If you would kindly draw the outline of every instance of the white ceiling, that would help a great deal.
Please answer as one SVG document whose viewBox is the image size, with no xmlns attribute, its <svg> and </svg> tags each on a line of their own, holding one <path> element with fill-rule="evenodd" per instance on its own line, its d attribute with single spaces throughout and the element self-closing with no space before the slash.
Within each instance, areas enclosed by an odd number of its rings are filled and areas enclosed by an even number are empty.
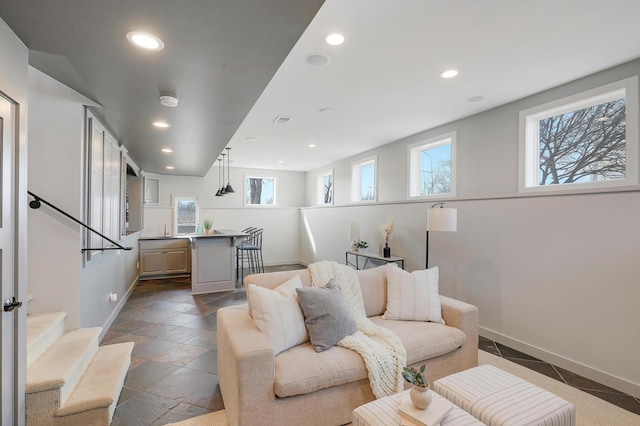
<svg viewBox="0 0 640 426">
<path fill-rule="evenodd" d="M 527 2 L 510 0 L 327 0 L 269 83 L 230 141 L 232 166 L 241 167 L 307 171 L 446 123 L 544 90 L 640 57 L 640 0 L 540 0 Z M 342 46 L 329 46 L 324 41 L 324 36 L 336 30 L 347 38 Z M 311 66 L 304 60 L 310 54 L 322 54 L 331 58 L 327 66 Z M 449 68 L 459 69 L 459 76 L 449 80 L 440 79 L 439 74 Z M 288 124 L 273 124 L 277 115 L 292 117 Z M 474 96 L 485 97 L 481 102 L 468 102 Z M 319 112 L 328 107 L 332 112 Z M 307 148 L 312 142 L 317 148 Z"/>
</svg>

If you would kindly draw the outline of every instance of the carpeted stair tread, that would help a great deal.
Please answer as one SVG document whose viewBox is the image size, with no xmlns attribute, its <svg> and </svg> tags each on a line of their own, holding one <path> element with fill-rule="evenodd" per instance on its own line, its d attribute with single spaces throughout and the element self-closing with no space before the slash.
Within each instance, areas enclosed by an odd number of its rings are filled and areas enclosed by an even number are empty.
<svg viewBox="0 0 640 426">
<path fill-rule="evenodd" d="M 98 408 L 110 407 L 110 413 L 109 418 L 111 419 L 131 361 L 131 354 L 134 346 L 134 342 L 116 344 L 101 346 L 96 353 L 91 362 L 67 401 L 54 413 L 58 417 L 70 415 Z"/>
<path fill-rule="evenodd" d="M 67 315 L 65 311 L 31 314 L 27 316 L 27 367 L 40 357 L 47 349 L 52 344 L 64 333 L 64 321 Z"/>
<path fill-rule="evenodd" d="M 64 403 L 71 393 L 76 384 L 91 361 L 98 348 L 98 339 L 102 330 L 102 327 L 83 328 L 70 331 L 64 334 L 27 369 L 26 393 L 40 392 L 61 387 L 60 394 L 60 402 Z"/>
</svg>

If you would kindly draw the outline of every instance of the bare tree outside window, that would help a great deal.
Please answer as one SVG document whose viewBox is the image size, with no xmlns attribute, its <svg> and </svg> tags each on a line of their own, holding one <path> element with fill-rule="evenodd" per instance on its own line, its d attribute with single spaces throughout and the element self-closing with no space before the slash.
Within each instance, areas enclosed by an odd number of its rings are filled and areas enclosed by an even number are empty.
<svg viewBox="0 0 640 426">
<path fill-rule="evenodd" d="M 539 120 L 539 185 L 549 185 L 610 180 L 624 180 L 626 168 L 626 99 L 624 98 Z"/>
<path fill-rule="evenodd" d="M 324 178 L 324 192 L 323 190 L 324 196 L 324 204 L 330 204 L 332 203 L 333 191 L 333 176 L 331 175 L 325 175 Z"/>
<path fill-rule="evenodd" d="M 250 177 L 246 177 L 246 196 L 245 200 L 247 205 L 275 205 L 275 178 Z"/>
<path fill-rule="evenodd" d="M 421 151 L 421 165 L 420 169 L 421 175 L 421 190 L 420 195 L 447 194 L 451 192 L 451 144 L 435 147 Z"/>
</svg>

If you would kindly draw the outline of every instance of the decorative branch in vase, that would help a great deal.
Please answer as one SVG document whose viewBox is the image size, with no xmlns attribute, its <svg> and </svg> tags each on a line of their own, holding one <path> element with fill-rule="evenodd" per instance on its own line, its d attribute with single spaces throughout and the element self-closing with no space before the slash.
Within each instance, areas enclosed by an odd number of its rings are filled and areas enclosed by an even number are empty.
<svg viewBox="0 0 640 426">
<path fill-rule="evenodd" d="M 388 218 L 387 222 L 381 225 L 380 224 L 380 229 L 385 245 L 383 249 L 383 257 L 388 258 L 391 256 L 391 250 L 389 246 L 388 247 L 388 242 L 392 239 L 392 235 L 395 227 L 393 218 Z"/>
</svg>

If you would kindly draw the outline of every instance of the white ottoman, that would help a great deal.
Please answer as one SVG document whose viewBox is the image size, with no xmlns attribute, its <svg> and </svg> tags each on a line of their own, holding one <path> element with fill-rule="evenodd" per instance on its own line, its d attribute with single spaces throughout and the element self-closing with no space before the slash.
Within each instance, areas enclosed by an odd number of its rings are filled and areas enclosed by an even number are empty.
<svg viewBox="0 0 640 426">
<path fill-rule="evenodd" d="M 401 419 L 398 413 L 398 408 L 402 402 L 404 395 L 408 394 L 409 390 L 402 392 L 370 402 L 355 409 L 352 414 L 352 421 L 353 426 L 384 426 L 405 425 L 410 423 Z M 481 426 L 484 424 L 460 408 L 455 405 L 442 420 L 440 426 Z"/>
<path fill-rule="evenodd" d="M 576 422 L 575 407 L 563 399 L 545 390 L 491 365 L 483 365 L 444 377 L 432 383 L 432 389 L 488 425 L 493 426 L 519 425 L 534 426 L 574 426 Z"/>
</svg>

